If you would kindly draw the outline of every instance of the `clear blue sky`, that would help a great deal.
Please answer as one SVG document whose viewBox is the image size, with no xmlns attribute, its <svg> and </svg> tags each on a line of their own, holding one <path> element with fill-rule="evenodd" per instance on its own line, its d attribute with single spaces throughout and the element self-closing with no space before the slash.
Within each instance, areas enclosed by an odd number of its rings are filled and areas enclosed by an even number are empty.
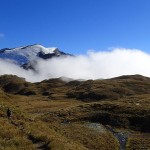
<svg viewBox="0 0 150 150">
<path fill-rule="evenodd" d="M 150 0 L 0 0 L 0 48 L 9 47 L 15 47 L 19 46 L 32 44 L 37 43 L 41 44 L 47 47 L 51 47 L 55 46 L 60 48 L 63 51 L 75 54 L 84 54 L 89 49 L 104 50 L 110 47 L 117 47 L 134 48 L 141 49 L 150 53 Z"/>
</svg>

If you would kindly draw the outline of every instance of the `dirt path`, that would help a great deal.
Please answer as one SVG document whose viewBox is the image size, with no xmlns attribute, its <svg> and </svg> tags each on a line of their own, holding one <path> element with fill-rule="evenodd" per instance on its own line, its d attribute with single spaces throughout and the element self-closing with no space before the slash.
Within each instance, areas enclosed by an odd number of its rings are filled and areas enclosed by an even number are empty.
<svg viewBox="0 0 150 150">
<path fill-rule="evenodd" d="M 37 143 L 33 143 L 36 150 L 48 150 L 45 148 L 45 144 L 43 142 L 39 142 Z"/>
<path fill-rule="evenodd" d="M 48 149 L 47 144 L 43 143 L 45 142 L 37 141 L 35 142 L 34 140 L 30 138 L 30 142 L 31 140 L 36 150 L 49 150 L 49 147 Z"/>
<path fill-rule="evenodd" d="M 29 135 L 27 135 L 29 140 L 32 142 L 35 149 L 36 150 L 49 150 L 49 148 L 48 148 L 46 143 L 41 141 L 38 141 L 33 137 Z M 15 126 L 25 134 L 26 134 L 23 127 L 14 122 L 15 121 L 9 120 L 9 123 L 13 125 L 14 126 Z"/>
<path fill-rule="evenodd" d="M 48 145 L 47 143 L 40 141 L 39 141 L 32 136 L 31 135 L 27 138 L 33 143 L 33 147 L 34 146 L 36 150 L 49 150 Z"/>
</svg>

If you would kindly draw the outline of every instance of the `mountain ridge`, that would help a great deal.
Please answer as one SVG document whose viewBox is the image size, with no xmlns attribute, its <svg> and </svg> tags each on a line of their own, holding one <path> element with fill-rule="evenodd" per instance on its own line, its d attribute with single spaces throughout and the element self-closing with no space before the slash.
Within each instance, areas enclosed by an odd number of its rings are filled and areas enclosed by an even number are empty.
<svg viewBox="0 0 150 150">
<path fill-rule="evenodd" d="M 50 59 L 56 57 L 61 57 L 70 56 L 74 56 L 72 55 L 61 51 L 56 47 L 51 47 L 47 48 L 39 44 L 32 44 L 34 45 L 20 46 L 22 47 L 12 48 L 4 48 L 0 50 L 0 59 L 4 60 L 8 60 L 15 64 L 19 65 L 25 69 L 31 69 L 35 68 L 31 65 L 33 63 L 31 62 L 36 62 L 38 58 L 43 59 Z"/>
</svg>

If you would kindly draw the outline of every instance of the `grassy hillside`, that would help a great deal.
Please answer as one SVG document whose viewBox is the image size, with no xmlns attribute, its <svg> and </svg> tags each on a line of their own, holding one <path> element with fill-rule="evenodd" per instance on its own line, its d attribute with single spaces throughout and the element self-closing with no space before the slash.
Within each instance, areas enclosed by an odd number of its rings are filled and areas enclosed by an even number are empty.
<svg viewBox="0 0 150 150">
<path fill-rule="evenodd" d="M 10 75 L 0 76 L 0 149 L 12 150 L 23 149 L 27 149 L 32 150 L 37 149 L 64 150 L 84 150 L 88 149 L 92 150 L 118 150 L 120 146 L 119 140 L 116 137 L 116 135 L 122 133 L 126 138 L 125 146 L 127 150 L 133 149 L 137 150 L 144 149 L 150 149 L 150 82 L 150 78 L 144 77 L 139 75 L 129 76 L 123 76 L 111 79 L 103 80 L 73 81 L 67 82 L 60 80 L 62 78 L 45 80 L 38 83 L 30 83 L 19 77 Z M 6 116 L 6 111 L 8 107 L 14 112 L 10 121 Z M 93 122 L 97 124 L 93 127 Z"/>
</svg>

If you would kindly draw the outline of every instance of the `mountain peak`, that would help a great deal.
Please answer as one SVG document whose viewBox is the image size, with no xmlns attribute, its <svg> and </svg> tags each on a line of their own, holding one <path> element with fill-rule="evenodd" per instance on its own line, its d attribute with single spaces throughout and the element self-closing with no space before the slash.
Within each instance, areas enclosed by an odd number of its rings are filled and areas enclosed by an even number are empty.
<svg viewBox="0 0 150 150">
<path fill-rule="evenodd" d="M 21 49 L 26 49 L 27 51 L 27 49 L 31 51 L 40 52 L 44 53 L 42 54 L 47 54 L 54 53 L 55 50 L 60 50 L 56 47 L 53 47 L 47 48 L 39 44 L 35 44 L 33 45 L 32 45 L 21 47 Z"/>
<path fill-rule="evenodd" d="M 6 59 L 11 61 L 15 63 L 20 65 L 24 65 L 36 60 L 37 60 L 37 58 L 45 59 L 49 59 L 53 57 L 56 57 L 70 55 L 60 51 L 57 47 L 51 47 L 47 48 L 39 44 L 32 44 L 34 45 L 20 46 L 22 47 L 13 48 L 9 49 L 11 48 L 5 48 L 0 50 L 0 58 L 2 59 Z"/>
</svg>

